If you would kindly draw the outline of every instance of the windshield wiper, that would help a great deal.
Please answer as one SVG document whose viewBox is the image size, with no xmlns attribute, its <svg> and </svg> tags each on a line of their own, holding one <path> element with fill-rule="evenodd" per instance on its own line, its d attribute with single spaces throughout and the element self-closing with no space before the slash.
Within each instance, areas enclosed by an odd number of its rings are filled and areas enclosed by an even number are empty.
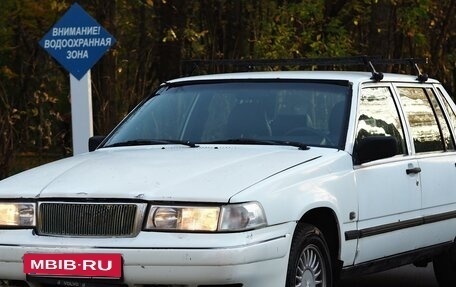
<svg viewBox="0 0 456 287">
<path fill-rule="evenodd" d="M 292 146 L 297 147 L 301 150 L 308 150 L 309 148 L 306 144 L 299 142 L 292 141 L 270 140 L 253 139 L 245 138 L 236 138 L 238 139 L 234 139 L 220 140 L 208 142 L 204 142 L 204 144 L 244 144 L 249 145 L 247 144 L 258 145 L 275 145 Z"/>
<path fill-rule="evenodd" d="M 136 140 L 131 140 L 120 142 L 119 142 L 104 146 L 105 148 L 114 147 L 130 146 L 149 145 L 172 144 L 179 144 L 188 146 L 194 148 L 192 147 L 197 147 L 199 146 L 194 143 L 189 141 L 177 140 L 153 140 L 143 139 L 140 139 Z"/>
<path fill-rule="evenodd" d="M 301 142 L 291 141 L 273 140 L 273 142 L 277 145 L 292 146 L 297 147 L 301 150 L 307 150 L 309 149 L 308 145 Z"/>
</svg>

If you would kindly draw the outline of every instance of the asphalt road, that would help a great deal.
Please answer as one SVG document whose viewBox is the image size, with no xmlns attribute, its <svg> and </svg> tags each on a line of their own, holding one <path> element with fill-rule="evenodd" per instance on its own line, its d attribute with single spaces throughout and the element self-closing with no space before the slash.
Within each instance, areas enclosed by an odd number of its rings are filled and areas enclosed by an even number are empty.
<svg viewBox="0 0 456 287">
<path fill-rule="evenodd" d="M 410 265 L 405 266 L 395 269 L 379 273 L 352 278 L 344 280 L 340 283 L 339 287 L 411 287 L 438 287 L 433 271 L 432 264 L 428 264 L 428 267 L 424 268 L 420 268 Z"/>
</svg>

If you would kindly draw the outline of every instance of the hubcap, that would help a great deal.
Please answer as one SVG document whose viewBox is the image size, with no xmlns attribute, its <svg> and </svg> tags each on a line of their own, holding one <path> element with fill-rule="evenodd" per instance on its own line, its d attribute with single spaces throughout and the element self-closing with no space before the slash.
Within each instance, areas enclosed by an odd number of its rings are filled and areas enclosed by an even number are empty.
<svg viewBox="0 0 456 287">
<path fill-rule="evenodd" d="M 317 246 L 311 244 L 305 247 L 300 256 L 298 262 L 296 273 L 296 287 L 326 287 L 325 277 L 326 279 L 326 267 L 321 254 Z"/>
</svg>

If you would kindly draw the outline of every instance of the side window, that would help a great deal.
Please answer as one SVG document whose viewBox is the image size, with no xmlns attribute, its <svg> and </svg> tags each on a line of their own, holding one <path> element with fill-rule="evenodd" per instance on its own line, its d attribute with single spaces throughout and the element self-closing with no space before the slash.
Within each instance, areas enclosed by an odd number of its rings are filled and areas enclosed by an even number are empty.
<svg viewBox="0 0 456 287">
<path fill-rule="evenodd" d="M 443 102 L 448 114 L 453 127 L 454 128 L 456 128 L 456 114 L 454 110 L 452 109 L 450 104 L 439 89 L 437 89 L 439 92 L 439 94 L 443 100 Z"/>
<path fill-rule="evenodd" d="M 414 142 L 415 149 L 416 153 L 438 151 L 443 151 L 445 148 L 442 136 L 434 110 L 424 89 L 420 88 L 398 88 L 404 110 L 407 116 L 410 126 Z"/>
<path fill-rule="evenodd" d="M 428 88 L 426 91 L 433 108 L 434 108 L 435 114 L 437 116 L 439 127 L 440 127 L 445 144 L 445 148 L 448 150 L 454 150 L 454 143 L 451 135 L 449 123 L 448 122 L 445 118 L 445 116 L 441 106 L 438 100 L 436 95 L 432 89 Z"/>
<path fill-rule="evenodd" d="M 397 144 L 397 150 L 398 154 L 406 154 L 406 146 L 404 138 L 404 133 L 396 105 L 393 99 L 391 91 L 388 87 L 376 87 L 374 88 L 366 88 L 362 89 L 359 110 L 359 115 L 357 129 L 357 142 L 363 138 L 375 136 L 395 137 Z"/>
</svg>

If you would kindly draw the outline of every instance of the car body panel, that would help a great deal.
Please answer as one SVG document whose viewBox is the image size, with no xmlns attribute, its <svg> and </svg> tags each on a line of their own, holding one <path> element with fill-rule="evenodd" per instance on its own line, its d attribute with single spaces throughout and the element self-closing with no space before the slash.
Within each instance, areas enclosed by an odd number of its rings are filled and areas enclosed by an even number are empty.
<svg viewBox="0 0 456 287">
<path fill-rule="evenodd" d="M 264 179 L 291 167 L 301 164 L 327 153 L 335 151 L 321 149 L 299 150 L 295 147 L 281 147 L 215 146 L 201 146 L 197 148 L 171 145 L 167 146 L 145 146 L 125 148 L 101 149 L 93 153 L 75 157 L 29 171 L 24 175 L 30 179 L 24 182 L 21 177 L 12 177 L 4 181 L 0 190 L 3 198 L 9 196 L 16 197 L 20 190 L 31 190 L 29 194 L 36 198 L 118 198 L 169 201 L 214 202 L 226 203 L 235 194 Z"/>
<path fill-rule="evenodd" d="M 230 283 L 244 282 L 244 286 L 254 287 L 260 281 L 266 286 L 276 286 L 286 279 L 282 276 L 276 276 L 279 270 L 283 275 L 288 257 L 288 252 L 295 223 L 289 223 L 247 232 L 227 234 L 192 234 L 153 232 L 144 232 L 135 238 L 102 238 L 94 239 L 82 238 L 76 239 L 60 237 L 38 237 L 25 230 L 11 230 L 0 245 L 0 277 L 8 276 L 12 280 L 25 280 L 25 275 L 22 271 L 22 255 L 28 253 L 121 253 L 123 260 L 123 282 L 130 285 L 137 284 L 148 284 L 152 280 L 157 284 L 216 284 L 221 282 Z M 171 271 L 173 275 L 177 270 L 181 271 L 174 276 L 170 276 Z M 211 269 L 218 270 L 213 274 L 209 274 Z M 256 269 L 262 269 L 260 273 L 255 272 L 251 273 Z M 22 242 L 21 246 L 16 246 L 18 241 Z M 261 272 L 264 277 L 258 278 Z M 190 242 L 192 242 L 192 247 L 188 248 Z"/>
<path fill-rule="evenodd" d="M 143 204 L 217 206 L 254 202 L 260 205 L 266 217 L 267 225 L 249 230 L 223 232 L 173 231 L 141 231 L 131 237 L 40 236 L 32 229 L 0 228 L 0 280 L 26 280 L 22 270 L 22 256 L 27 253 L 121 253 L 124 261 L 124 283 L 130 286 L 153 284 L 189 286 L 227 284 L 240 284 L 244 287 L 284 287 L 290 250 L 296 227 L 310 213 L 330 215 L 334 222 L 320 222 L 318 218 L 309 223 L 333 228 L 330 240 L 334 258 L 345 270 L 362 265 L 374 267 L 378 260 L 388 265 L 389 258 L 436 245 L 452 243 L 456 236 L 456 199 L 453 192 L 455 151 L 447 151 L 440 153 L 416 154 L 409 124 L 403 112 L 399 111 L 401 123 L 405 131 L 407 154 L 356 164 L 355 152 L 361 88 L 385 86 L 393 91 L 393 97 L 399 102 L 396 87 L 404 84 L 420 87 L 443 89 L 437 80 L 431 79 L 422 84 L 412 75 L 385 74 L 381 83 L 371 79 L 373 74 L 364 72 L 315 71 L 303 72 L 285 72 L 256 72 L 199 76 L 170 80 L 162 85 L 163 89 L 188 85 L 219 82 L 295 80 L 323 82 L 328 81 L 342 81 L 350 92 L 345 142 L 339 145 L 310 145 L 309 148 L 278 144 L 238 144 L 230 143 L 162 144 L 116 147 L 100 147 L 96 151 L 62 160 L 21 173 L 0 182 L 0 201 L 17 201 L 138 202 Z M 407 170 L 420 168 L 420 172 L 408 174 Z M 149 208 L 141 219 L 143 225 Z M 451 124 L 453 136 L 455 126 Z M 442 92 L 447 99 L 449 94 Z"/>
</svg>

